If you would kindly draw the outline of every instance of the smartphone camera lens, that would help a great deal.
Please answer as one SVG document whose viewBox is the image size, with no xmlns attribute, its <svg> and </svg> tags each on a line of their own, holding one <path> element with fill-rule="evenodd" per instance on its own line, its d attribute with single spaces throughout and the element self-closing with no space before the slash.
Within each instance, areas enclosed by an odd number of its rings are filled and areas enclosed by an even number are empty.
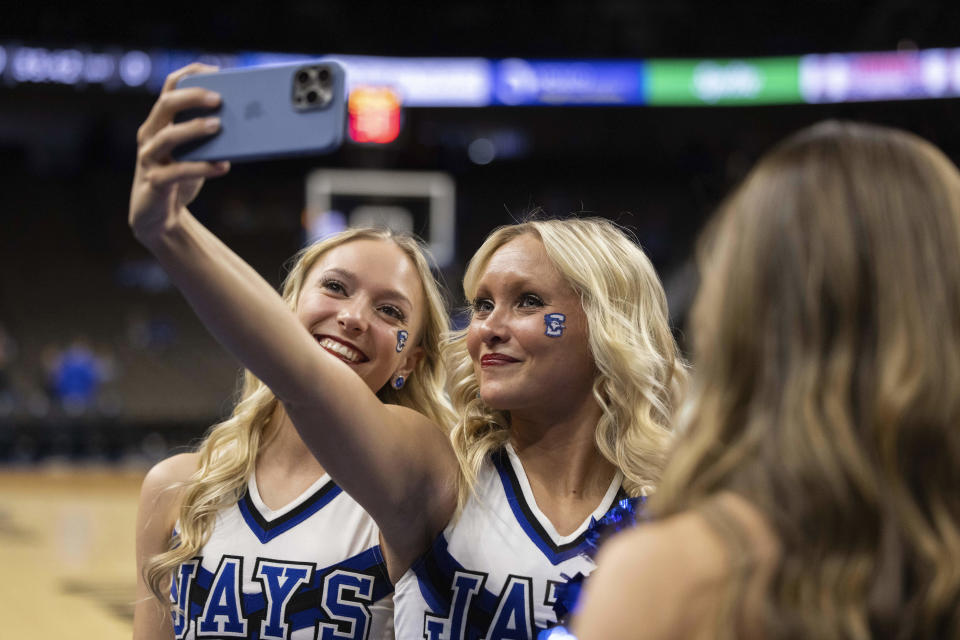
<svg viewBox="0 0 960 640">
<path fill-rule="evenodd" d="M 329 105 L 332 99 L 332 88 L 335 81 L 335 73 L 331 69 L 330 65 L 322 64 L 301 67 L 293 75 L 291 98 L 294 108 L 303 111 L 320 109 Z"/>
</svg>

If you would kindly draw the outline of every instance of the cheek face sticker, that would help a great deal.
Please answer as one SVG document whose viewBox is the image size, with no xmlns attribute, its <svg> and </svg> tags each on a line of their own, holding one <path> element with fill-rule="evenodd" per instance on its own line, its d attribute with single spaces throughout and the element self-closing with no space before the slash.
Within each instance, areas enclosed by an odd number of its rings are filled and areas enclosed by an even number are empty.
<svg viewBox="0 0 960 640">
<path fill-rule="evenodd" d="M 408 332 L 404 330 L 398 330 L 397 335 L 396 352 L 402 352 L 405 346 L 408 336 Z"/>
<path fill-rule="evenodd" d="M 549 337 L 556 338 L 561 337 L 565 328 L 565 315 L 561 313 L 551 313 L 543 315 L 546 328 L 545 335 Z"/>
</svg>

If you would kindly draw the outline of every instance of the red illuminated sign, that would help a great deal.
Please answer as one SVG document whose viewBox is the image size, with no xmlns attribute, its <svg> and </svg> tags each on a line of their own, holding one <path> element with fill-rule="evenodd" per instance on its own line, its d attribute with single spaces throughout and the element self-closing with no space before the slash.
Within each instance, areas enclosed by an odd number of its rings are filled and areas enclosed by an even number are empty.
<svg viewBox="0 0 960 640">
<path fill-rule="evenodd" d="M 379 87 L 357 87 L 351 91 L 348 103 L 349 122 L 348 127 L 350 137 L 353 141 L 361 143 L 376 143 L 383 144 L 393 142 L 399 136 L 401 104 L 398 95 L 391 89 Z"/>
</svg>

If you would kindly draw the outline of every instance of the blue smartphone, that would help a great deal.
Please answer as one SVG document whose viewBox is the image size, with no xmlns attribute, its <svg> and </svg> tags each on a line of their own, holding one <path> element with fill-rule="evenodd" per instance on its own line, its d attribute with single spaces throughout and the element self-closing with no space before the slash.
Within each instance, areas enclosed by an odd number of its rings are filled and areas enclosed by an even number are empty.
<svg viewBox="0 0 960 640">
<path fill-rule="evenodd" d="M 328 153 L 338 148 L 343 141 L 346 115 L 345 75 L 342 67 L 334 61 L 325 60 L 227 70 L 215 73 L 185 76 L 178 83 L 178 88 L 202 87 L 221 94 L 221 105 L 213 109 L 190 109 L 177 115 L 177 122 L 197 117 L 215 115 L 221 118 L 221 129 L 211 136 L 186 143 L 174 149 L 173 156 L 179 160 L 204 161 L 247 161 L 289 156 Z"/>
</svg>

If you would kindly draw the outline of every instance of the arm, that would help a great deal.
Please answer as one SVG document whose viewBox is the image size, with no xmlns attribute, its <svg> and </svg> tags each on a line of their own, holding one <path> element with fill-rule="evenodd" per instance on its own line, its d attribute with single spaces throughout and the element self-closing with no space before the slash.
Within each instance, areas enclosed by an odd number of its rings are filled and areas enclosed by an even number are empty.
<svg viewBox="0 0 960 640">
<path fill-rule="evenodd" d="M 176 81 L 185 74 L 206 69 L 194 65 L 170 75 L 159 99 L 138 134 L 139 148 L 130 207 L 130 223 L 137 238 L 153 253 L 213 335 L 278 396 L 306 444 L 333 478 L 377 520 L 386 541 L 401 564 L 418 556 L 450 518 L 455 507 L 457 462 L 444 432 L 420 414 L 402 407 L 385 406 L 348 366 L 324 351 L 266 281 L 196 220 L 185 207 L 198 192 L 204 178 L 224 174 L 230 167 L 220 163 L 173 162 L 169 152 L 180 143 L 210 132 L 201 119 L 172 125 L 173 115 L 182 109 L 207 105 L 208 92 L 196 89 L 175 89 Z"/>
<path fill-rule="evenodd" d="M 196 454 L 182 454 L 163 461 L 154 466 L 144 479 L 141 490 L 136 526 L 137 595 L 134 613 L 133 640 L 172 640 L 174 636 L 170 609 L 168 604 L 157 600 L 144 579 L 144 568 L 151 557 L 168 550 L 170 540 L 176 520 L 180 493 L 170 487 L 187 479 L 196 467 Z"/>
</svg>

